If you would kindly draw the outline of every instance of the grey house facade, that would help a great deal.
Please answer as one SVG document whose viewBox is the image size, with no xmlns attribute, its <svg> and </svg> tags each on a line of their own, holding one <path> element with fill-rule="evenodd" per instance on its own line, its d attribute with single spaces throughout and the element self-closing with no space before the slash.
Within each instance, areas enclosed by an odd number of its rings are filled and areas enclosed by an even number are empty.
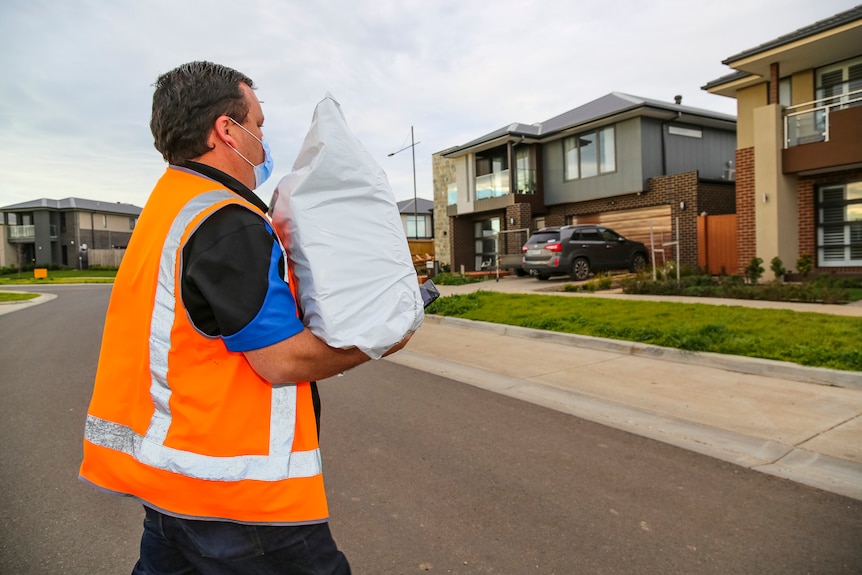
<svg viewBox="0 0 862 575">
<path fill-rule="evenodd" d="M 434 155 L 435 209 L 439 215 L 445 205 L 449 232 L 435 236 L 438 259 L 456 269 L 476 270 L 499 254 L 518 254 L 530 231 L 546 226 L 579 223 L 602 223 L 631 238 L 655 246 L 664 258 L 674 258 L 676 246 L 659 247 L 679 238 L 681 262 L 697 266 L 697 215 L 703 212 L 715 215 L 735 212 L 733 158 L 736 139 L 736 117 L 674 103 L 663 102 L 615 92 L 537 124 L 512 124 L 459 146 L 452 147 Z"/>
<path fill-rule="evenodd" d="M 127 245 L 142 208 L 129 204 L 96 201 L 79 198 L 67 198 L 59 200 L 42 198 L 36 200 L 0 207 L 0 220 L 4 229 L 2 250 L 4 265 L 22 268 L 47 266 L 70 267 L 76 268 L 86 264 L 89 250 L 122 250 Z"/>
</svg>

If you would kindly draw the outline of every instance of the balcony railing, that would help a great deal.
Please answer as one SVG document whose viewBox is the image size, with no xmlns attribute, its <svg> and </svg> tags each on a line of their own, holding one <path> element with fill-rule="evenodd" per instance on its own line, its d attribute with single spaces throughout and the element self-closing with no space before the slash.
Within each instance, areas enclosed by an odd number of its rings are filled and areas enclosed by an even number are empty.
<svg viewBox="0 0 862 575">
<path fill-rule="evenodd" d="M 477 200 L 503 196 L 510 193 L 509 176 L 509 170 L 502 171 L 480 176 L 475 178 L 475 191 Z"/>
<path fill-rule="evenodd" d="M 8 226 L 8 240 L 35 240 L 35 225 L 15 225 L 11 226 Z"/>
<path fill-rule="evenodd" d="M 35 230 L 36 226 L 34 225 L 12 225 L 8 227 L 8 240 L 25 241 L 34 241 L 36 236 Z M 57 238 L 57 225 L 49 225 L 49 237 L 53 239 Z"/>
<path fill-rule="evenodd" d="M 829 141 L 830 119 L 831 112 L 862 104 L 862 89 L 859 89 L 825 97 L 820 99 L 786 108 L 784 118 L 785 148 L 793 147 L 805 143 Z"/>
</svg>

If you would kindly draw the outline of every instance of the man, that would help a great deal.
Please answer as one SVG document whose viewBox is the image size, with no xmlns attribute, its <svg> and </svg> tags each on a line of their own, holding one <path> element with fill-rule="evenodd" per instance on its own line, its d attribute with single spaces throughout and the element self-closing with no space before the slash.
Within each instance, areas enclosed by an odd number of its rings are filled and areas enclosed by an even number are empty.
<svg viewBox="0 0 862 575">
<path fill-rule="evenodd" d="M 265 214 L 266 206 L 253 192 L 271 174 L 272 162 L 262 128 L 265 119 L 250 78 L 230 68 L 207 62 L 192 62 L 160 76 L 155 87 L 151 123 L 156 147 L 170 165 L 146 202 L 116 279 L 107 315 L 94 391 L 87 418 L 81 478 L 99 488 L 140 499 L 146 510 L 140 557 L 133 574 L 350 573 L 349 565 L 331 537 L 318 448 L 317 394 L 313 381 L 338 374 L 369 359 L 358 349 L 333 349 L 302 326 L 289 283 L 284 249 Z M 409 337 L 388 352 L 404 347 Z"/>
</svg>

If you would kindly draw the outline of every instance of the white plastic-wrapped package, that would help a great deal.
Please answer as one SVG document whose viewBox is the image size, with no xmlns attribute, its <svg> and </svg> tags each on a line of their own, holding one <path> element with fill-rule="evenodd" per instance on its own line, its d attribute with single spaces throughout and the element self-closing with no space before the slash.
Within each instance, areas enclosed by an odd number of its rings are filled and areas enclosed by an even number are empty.
<svg viewBox="0 0 862 575">
<path fill-rule="evenodd" d="M 373 359 L 377 359 L 409 333 L 419 328 L 424 316 L 423 302 L 397 205 L 385 173 L 350 131 L 339 104 L 329 94 L 316 106 L 311 125 L 291 172 L 280 181 L 271 201 L 272 219 L 291 260 L 304 323 L 311 331 L 332 347 L 343 348 L 357 347 Z"/>
</svg>

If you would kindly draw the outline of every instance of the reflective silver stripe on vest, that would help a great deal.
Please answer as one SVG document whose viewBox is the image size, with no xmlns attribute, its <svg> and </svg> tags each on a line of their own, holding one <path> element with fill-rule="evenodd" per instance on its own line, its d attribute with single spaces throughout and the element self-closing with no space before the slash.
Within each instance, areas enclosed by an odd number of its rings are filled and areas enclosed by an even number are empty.
<svg viewBox="0 0 862 575">
<path fill-rule="evenodd" d="M 88 415 L 85 436 L 90 443 L 129 454 L 146 465 L 199 479 L 223 481 L 255 480 L 274 481 L 290 478 L 315 476 L 323 472 L 319 450 L 292 452 L 296 415 L 296 385 L 273 385 L 270 415 L 270 450 L 267 456 L 258 455 L 223 457 L 208 456 L 166 447 L 164 442 L 172 421 L 169 404 L 171 390 L 167 377 L 168 357 L 171 345 L 170 336 L 176 313 L 175 275 L 176 262 L 184 232 L 198 214 L 215 203 L 237 197 L 224 189 L 198 195 L 185 205 L 172 224 L 163 247 L 150 332 L 150 368 L 152 376 L 150 391 L 155 410 L 146 434 L 142 437 L 127 426 L 107 421 Z"/>
</svg>

